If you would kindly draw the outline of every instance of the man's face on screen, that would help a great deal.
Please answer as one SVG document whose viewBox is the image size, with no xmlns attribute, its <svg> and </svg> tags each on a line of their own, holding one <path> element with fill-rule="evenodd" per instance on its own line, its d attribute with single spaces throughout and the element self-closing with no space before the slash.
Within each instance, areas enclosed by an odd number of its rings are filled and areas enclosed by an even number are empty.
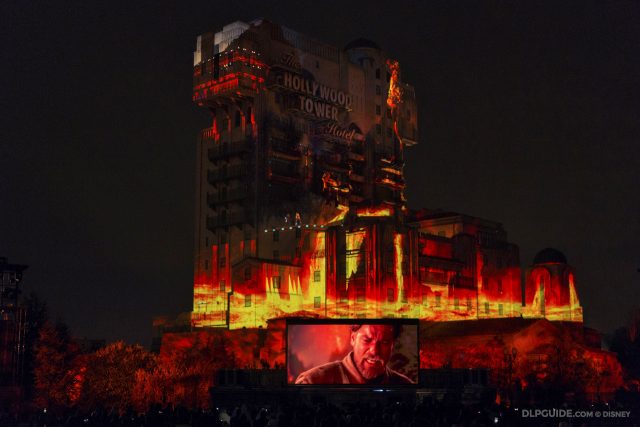
<svg viewBox="0 0 640 427">
<path fill-rule="evenodd" d="M 351 344 L 353 348 L 353 356 L 355 364 L 363 377 L 368 380 L 374 379 L 384 373 L 386 365 L 390 359 L 393 348 L 394 339 L 393 334 L 393 326 L 389 325 L 363 325 L 356 331 L 351 333 Z"/>
</svg>

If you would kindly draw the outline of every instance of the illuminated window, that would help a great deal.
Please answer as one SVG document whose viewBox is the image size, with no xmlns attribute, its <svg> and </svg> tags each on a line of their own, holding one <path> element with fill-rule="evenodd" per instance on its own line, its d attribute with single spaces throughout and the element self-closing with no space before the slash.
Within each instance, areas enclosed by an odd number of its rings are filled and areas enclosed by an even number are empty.
<svg viewBox="0 0 640 427">
<path fill-rule="evenodd" d="M 438 292 L 436 292 L 435 295 L 435 306 L 437 307 L 441 307 L 441 294 Z"/>
<path fill-rule="evenodd" d="M 226 257 L 220 257 L 219 262 L 219 266 L 222 268 L 226 267 Z"/>
<path fill-rule="evenodd" d="M 317 296 L 315 297 L 314 298 L 314 308 L 320 308 L 321 306 L 321 297 Z"/>
<path fill-rule="evenodd" d="M 428 306 L 428 295 L 424 294 L 423 296 L 422 294 L 422 305 L 427 306 Z"/>
<path fill-rule="evenodd" d="M 498 307 L 499 315 L 502 316 L 504 314 L 503 305 L 504 304 L 499 304 Z"/>
<path fill-rule="evenodd" d="M 490 314 L 490 304 L 489 302 L 485 302 L 484 305 L 485 314 L 488 315 Z"/>
<path fill-rule="evenodd" d="M 279 240 L 279 231 L 277 230 L 273 232 L 273 240 L 274 242 L 278 242 Z"/>
<path fill-rule="evenodd" d="M 470 298 L 467 298 L 466 301 L 466 305 L 467 311 L 471 311 L 472 309 L 472 302 Z"/>
<path fill-rule="evenodd" d="M 280 289 L 280 276 L 274 276 L 272 277 L 273 289 Z"/>
<path fill-rule="evenodd" d="M 388 288 L 387 291 L 387 298 L 388 302 L 393 302 L 394 300 L 394 289 L 392 288 Z"/>
<path fill-rule="evenodd" d="M 226 288 L 226 285 L 225 280 L 220 280 L 219 283 L 219 290 L 222 292 L 224 292 Z"/>
<path fill-rule="evenodd" d="M 245 307 L 251 307 L 252 303 L 252 296 L 250 295 L 245 295 L 245 299 L 244 304 Z"/>
<path fill-rule="evenodd" d="M 459 298 L 457 297 L 455 297 L 454 300 L 454 308 L 455 310 L 459 310 L 460 306 L 459 302 Z"/>
<path fill-rule="evenodd" d="M 321 271 L 319 270 L 315 270 L 313 273 L 313 281 L 316 282 L 320 282 L 321 280 Z"/>
</svg>

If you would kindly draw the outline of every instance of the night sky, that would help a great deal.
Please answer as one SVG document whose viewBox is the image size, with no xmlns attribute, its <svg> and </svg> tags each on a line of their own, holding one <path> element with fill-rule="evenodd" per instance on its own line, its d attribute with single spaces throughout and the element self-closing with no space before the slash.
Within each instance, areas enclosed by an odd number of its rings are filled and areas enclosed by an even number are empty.
<svg viewBox="0 0 640 427">
<path fill-rule="evenodd" d="M 192 63 L 197 34 L 218 30 L 229 22 L 264 17 L 339 47 L 360 36 L 374 40 L 400 62 L 404 80 L 415 86 L 418 99 L 420 144 L 407 151 L 406 172 L 410 207 L 440 208 L 503 222 L 511 241 L 520 245 L 522 267 L 529 265 L 537 250 L 551 246 L 563 251 L 577 271 L 577 285 L 587 324 L 608 333 L 622 323 L 640 300 L 640 2 L 533 1 L 515 5 L 510 2 L 424 2 L 418 1 L 350 2 L 326 0 L 319 2 L 183 2 L 158 1 L 96 2 L 4 1 L 0 5 L 1 62 L 0 109 L 0 254 L 11 262 L 29 265 L 24 282 L 25 294 L 35 290 L 48 304 L 54 317 L 63 318 L 76 336 L 150 344 L 152 316 L 191 310 L 196 140 L 199 129 L 209 126 L 208 115 L 191 103 Z"/>
</svg>

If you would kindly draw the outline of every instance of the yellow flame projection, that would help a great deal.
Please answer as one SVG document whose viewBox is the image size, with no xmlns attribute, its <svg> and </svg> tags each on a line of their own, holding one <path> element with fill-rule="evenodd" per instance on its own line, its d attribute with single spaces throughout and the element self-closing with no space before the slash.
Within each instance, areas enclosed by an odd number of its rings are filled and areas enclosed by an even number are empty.
<svg viewBox="0 0 640 427">
<path fill-rule="evenodd" d="M 573 274 L 570 274 L 569 277 L 570 296 L 570 300 L 571 320 L 574 321 L 583 322 L 583 313 L 582 308 L 580 304 L 575 286 Z"/>
<path fill-rule="evenodd" d="M 357 210 L 357 217 L 386 217 L 392 215 L 392 209 L 386 207 L 384 208 L 371 208 L 361 209 Z"/>
<path fill-rule="evenodd" d="M 402 234 L 396 233 L 394 237 L 395 259 L 395 268 L 396 284 L 398 291 L 397 308 L 400 308 L 403 304 L 403 299 L 408 297 L 405 293 L 403 273 L 403 238 Z"/>
<path fill-rule="evenodd" d="M 310 258 L 307 277 L 309 281 L 307 295 L 304 301 L 304 310 L 315 310 L 322 309 L 326 303 L 325 299 L 326 295 L 326 267 L 325 244 L 325 232 L 315 232 L 314 242 L 313 246 L 314 250 Z M 316 307 L 315 300 L 316 296 L 320 298 L 320 307 Z"/>
<path fill-rule="evenodd" d="M 358 231 L 356 232 L 346 233 L 346 248 L 347 252 L 346 261 L 346 270 L 347 288 L 349 283 L 349 279 L 354 276 L 357 271 L 363 256 L 361 249 L 366 236 L 366 231 Z"/>
<path fill-rule="evenodd" d="M 327 224 L 331 224 L 337 222 L 343 221 L 350 209 L 346 206 L 338 204 L 337 208 L 340 212 L 327 222 Z"/>
</svg>

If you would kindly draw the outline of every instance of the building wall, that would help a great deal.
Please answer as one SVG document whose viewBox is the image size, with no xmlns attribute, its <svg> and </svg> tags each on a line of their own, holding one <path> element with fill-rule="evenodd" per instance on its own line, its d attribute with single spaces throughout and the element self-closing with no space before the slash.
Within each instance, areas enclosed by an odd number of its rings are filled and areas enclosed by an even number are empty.
<svg viewBox="0 0 640 427">
<path fill-rule="evenodd" d="M 194 103 L 211 111 L 211 126 L 201 132 L 198 143 L 193 325 L 198 326 L 263 327 L 270 318 L 304 313 L 315 316 L 368 318 L 397 317 L 444 320 L 522 316 L 522 289 L 518 247 L 508 242 L 505 230 L 498 223 L 453 213 L 414 214 L 407 210 L 404 195 L 404 154 L 418 139 L 416 102 L 413 88 L 402 80 L 400 66 L 371 42 L 360 41 L 343 50 L 266 21 L 231 24 L 219 32 L 200 35 L 194 55 Z"/>
</svg>

